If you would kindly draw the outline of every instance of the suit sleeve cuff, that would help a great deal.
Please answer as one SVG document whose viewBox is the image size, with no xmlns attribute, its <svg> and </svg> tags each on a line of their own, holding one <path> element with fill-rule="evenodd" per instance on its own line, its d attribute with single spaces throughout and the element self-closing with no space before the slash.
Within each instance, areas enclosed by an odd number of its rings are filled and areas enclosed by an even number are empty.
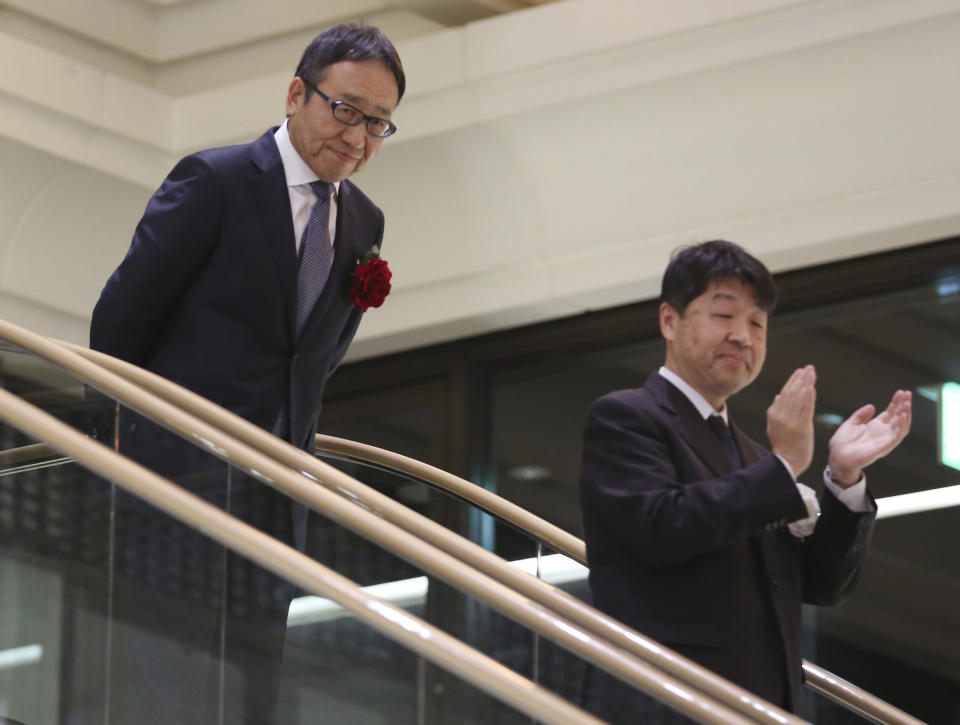
<svg viewBox="0 0 960 725">
<path fill-rule="evenodd" d="M 779 459 L 790 476 L 794 483 L 797 483 L 797 477 L 795 473 L 790 465 L 785 458 L 778 454 L 775 454 L 778 459 Z"/>
</svg>

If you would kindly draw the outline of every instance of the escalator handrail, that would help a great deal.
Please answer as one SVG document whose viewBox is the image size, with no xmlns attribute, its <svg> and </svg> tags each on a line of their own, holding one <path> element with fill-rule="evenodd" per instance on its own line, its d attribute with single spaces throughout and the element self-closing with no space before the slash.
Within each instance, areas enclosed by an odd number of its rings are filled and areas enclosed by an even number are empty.
<svg viewBox="0 0 960 725">
<path fill-rule="evenodd" d="M 581 601 L 511 566 L 492 553 L 346 475 L 230 412 L 212 404 L 200 396 L 159 376 L 118 359 L 68 343 L 60 343 L 78 354 L 208 422 L 246 444 L 295 470 L 309 474 L 312 480 L 335 491 L 353 503 L 358 503 L 415 536 L 452 555 L 457 562 L 464 562 L 526 597 L 569 620 L 573 620 L 607 644 L 612 631 L 621 636 L 614 649 L 630 658 L 636 667 L 634 684 L 647 691 L 653 685 L 661 697 L 680 710 L 689 707 L 690 699 L 676 695 L 671 687 L 649 679 L 654 672 L 697 696 L 704 694 L 754 721 L 795 725 L 802 720 L 638 633 Z M 284 489 L 299 500 L 316 509 L 319 504 L 311 501 L 311 491 L 294 485 L 298 490 Z M 617 675 L 629 679 L 622 668 Z"/>
<path fill-rule="evenodd" d="M 596 636 L 551 610 L 501 583 L 415 535 L 356 505 L 357 496 L 343 495 L 346 491 L 379 495 L 354 479 L 201 397 L 151 373 L 101 353 L 50 340 L 0 320 L 0 340 L 4 338 L 70 371 L 74 376 L 202 446 L 232 464 L 250 472 L 272 486 L 481 601 L 599 667 L 668 703 L 671 707 L 704 722 L 744 723 L 750 720 L 680 680 Z M 200 413 L 196 416 L 149 390 L 111 371 L 124 369 L 127 375 L 137 377 L 169 392 L 172 399 L 188 400 Z M 277 452 L 294 461 L 296 467 L 312 473 L 309 477 L 278 462 Z M 223 431 L 234 428 L 259 444 L 255 448 Z M 445 535 L 452 540 L 462 538 L 444 529 Z M 216 428 L 203 420 L 218 420 Z M 543 585 L 533 577 L 525 575 L 530 581 Z"/>
<path fill-rule="evenodd" d="M 907 723 L 916 724 L 921 722 L 899 709 L 839 677 L 808 661 L 804 661 L 803 668 L 806 683 L 809 688 L 838 704 L 860 715 L 864 718 L 878 725 L 885 725 L 889 723 Z"/>
<path fill-rule="evenodd" d="M 48 445 L 44 443 L 34 443 L 0 451 L 0 468 L 22 464 L 29 464 L 58 453 Z"/>
<path fill-rule="evenodd" d="M 597 719 L 448 634 L 395 606 L 369 595 L 358 585 L 302 553 L 266 534 L 83 434 L 6 390 L 0 389 L 0 419 L 70 456 L 89 470 L 111 481 L 170 515 L 309 592 L 332 600 L 374 629 L 528 715 L 552 723 L 601 723 Z"/>
<path fill-rule="evenodd" d="M 585 544 L 583 540 L 478 485 L 418 460 L 356 441 L 319 434 L 316 437 L 316 450 L 400 472 L 459 497 L 507 523 L 525 531 L 547 546 L 581 564 L 587 565 Z M 807 660 L 803 660 L 804 681 L 807 686 L 853 712 L 882 725 L 924 725 L 921 721 L 881 699 Z"/>
<path fill-rule="evenodd" d="M 318 433 L 315 437 L 316 450 L 344 456 L 404 473 L 463 499 L 515 527 L 530 534 L 548 547 L 586 566 L 586 548 L 583 540 L 489 490 L 441 469 L 403 455 L 359 442 Z"/>
</svg>

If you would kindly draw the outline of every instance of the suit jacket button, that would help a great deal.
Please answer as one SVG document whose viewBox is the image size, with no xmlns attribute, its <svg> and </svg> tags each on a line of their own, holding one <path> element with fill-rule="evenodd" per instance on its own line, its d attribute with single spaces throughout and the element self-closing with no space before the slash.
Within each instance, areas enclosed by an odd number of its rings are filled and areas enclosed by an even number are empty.
<svg viewBox="0 0 960 725">
<path fill-rule="evenodd" d="M 781 588 L 778 580 L 773 578 L 770 582 L 770 586 L 772 591 L 775 592 L 779 592 Z"/>
</svg>

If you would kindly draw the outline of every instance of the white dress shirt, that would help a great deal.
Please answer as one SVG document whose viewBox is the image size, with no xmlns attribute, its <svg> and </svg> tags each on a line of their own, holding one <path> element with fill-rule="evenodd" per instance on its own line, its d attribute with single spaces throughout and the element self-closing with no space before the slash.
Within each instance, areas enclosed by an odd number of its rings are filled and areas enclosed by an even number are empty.
<svg viewBox="0 0 960 725">
<path fill-rule="evenodd" d="M 299 254 L 300 242 L 317 198 L 309 184 L 319 179 L 297 152 L 290 141 L 286 119 L 275 133 L 274 138 L 279 151 L 287 184 L 295 237 L 295 250 Z M 335 235 L 338 207 L 339 182 L 333 182 L 331 192 L 329 219 L 329 237 L 331 245 L 335 245 Z"/>
</svg>

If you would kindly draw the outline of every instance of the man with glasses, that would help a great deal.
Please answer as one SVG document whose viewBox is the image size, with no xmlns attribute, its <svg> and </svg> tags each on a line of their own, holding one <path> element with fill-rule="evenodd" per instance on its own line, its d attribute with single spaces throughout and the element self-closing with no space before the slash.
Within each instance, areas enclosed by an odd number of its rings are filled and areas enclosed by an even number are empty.
<svg viewBox="0 0 960 725">
<path fill-rule="evenodd" d="M 325 382 L 341 362 L 367 307 L 380 305 L 390 285 L 383 263 L 368 264 L 379 256 L 385 216 L 348 178 L 365 166 L 397 128 L 390 118 L 404 93 L 405 77 L 396 49 L 378 28 L 343 24 L 319 34 L 305 50 L 287 92 L 285 122 L 249 144 L 200 151 L 180 161 L 148 203 L 125 259 L 110 277 L 92 314 L 91 347 L 137 364 L 181 384 L 304 449 L 311 450 Z M 270 722 L 287 607 L 293 590 L 279 582 L 268 597 L 275 604 L 255 654 L 232 654 L 229 636 L 232 618 L 210 620 L 214 650 L 222 643 L 228 667 L 213 679 L 240 671 L 237 687 L 248 701 L 235 713 L 228 698 L 225 721 Z M 130 698 L 119 697 L 116 722 L 216 722 L 216 711 L 193 712 L 194 698 L 181 692 L 181 686 L 193 687 L 208 674 L 194 675 L 186 658 L 163 669 L 153 657 Z M 223 480 L 197 471 L 207 465 L 188 446 L 133 415 L 122 415 L 119 427 L 120 449 L 211 500 L 225 505 Z M 304 547 L 307 510 L 282 500 L 263 483 L 233 474 L 229 496 L 230 510 L 289 543 Z M 230 596 L 234 596 L 233 578 L 245 565 L 230 556 L 226 566 Z M 148 620 L 137 626 L 163 629 L 169 623 Z M 119 676 L 127 676 L 137 665 L 128 661 Z M 215 635 L 221 626 L 229 633 L 223 642 Z M 189 637 L 205 637 L 200 625 Z"/>
</svg>

